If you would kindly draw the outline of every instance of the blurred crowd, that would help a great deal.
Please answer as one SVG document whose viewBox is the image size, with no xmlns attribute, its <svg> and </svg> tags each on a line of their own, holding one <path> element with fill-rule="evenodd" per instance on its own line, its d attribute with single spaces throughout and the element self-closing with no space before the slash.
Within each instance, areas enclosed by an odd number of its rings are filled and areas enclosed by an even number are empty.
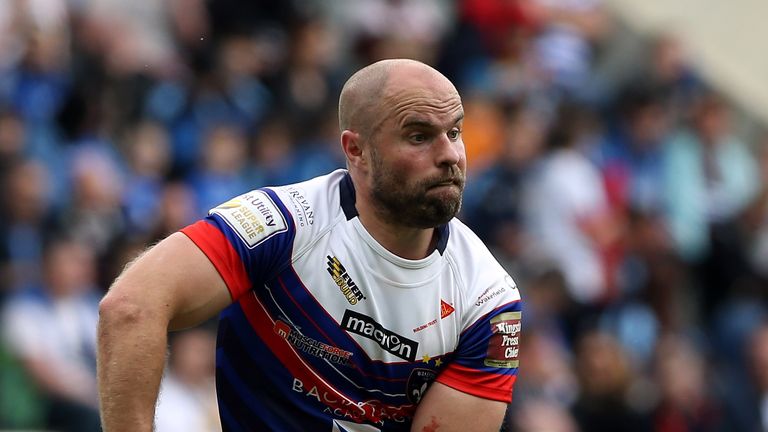
<svg viewBox="0 0 768 432">
<path fill-rule="evenodd" d="M 470 171 L 461 217 L 484 240 L 518 283 L 526 302 L 519 377 L 504 427 L 510 432 L 651 431 L 663 432 L 768 431 L 768 326 L 765 289 L 768 284 L 768 135 L 739 133 L 730 100 L 706 82 L 674 33 L 637 36 L 639 48 L 623 58 L 617 43 L 627 31 L 598 0 L 352 0 L 319 1 L 219 0 L 0 0 L 0 376 L 0 429 L 99 430 L 95 378 L 95 336 L 98 300 L 127 262 L 149 245 L 205 215 L 213 206 L 254 188 L 303 180 L 345 165 L 338 143 L 336 101 L 345 79 L 358 68 L 381 58 L 410 57 L 437 67 L 458 86 L 466 109 L 464 132 Z M 157 418 L 157 431 L 217 431 L 213 383 L 214 323 L 173 335 Z"/>
</svg>

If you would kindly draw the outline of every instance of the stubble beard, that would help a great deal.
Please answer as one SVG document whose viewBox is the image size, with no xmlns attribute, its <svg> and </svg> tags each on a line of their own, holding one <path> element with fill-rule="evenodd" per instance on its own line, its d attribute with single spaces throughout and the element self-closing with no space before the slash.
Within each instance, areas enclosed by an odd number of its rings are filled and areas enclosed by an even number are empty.
<svg viewBox="0 0 768 432">
<path fill-rule="evenodd" d="M 465 175 L 458 167 L 453 166 L 442 176 L 425 179 L 418 182 L 409 184 L 399 173 L 386 170 L 377 154 L 373 151 L 372 156 L 373 182 L 372 189 L 373 203 L 380 217 L 392 224 L 422 229 L 433 228 L 447 223 L 459 212 L 462 202 L 462 197 L 465 181 Z M 432 190 L 436 185 L 450 180 L 454 182 L 454 187 L 442 187 L 438 190 Z"/>
</svg>

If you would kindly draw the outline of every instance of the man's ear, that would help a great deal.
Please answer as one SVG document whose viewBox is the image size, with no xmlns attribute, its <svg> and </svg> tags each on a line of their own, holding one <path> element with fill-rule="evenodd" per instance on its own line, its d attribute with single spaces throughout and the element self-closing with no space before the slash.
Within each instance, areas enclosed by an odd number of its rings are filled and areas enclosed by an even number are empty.
<svg viewBox="0 0 768 432">
<path fill-rule="evenodd" d="M 351 167 L 361 168 L 366 162 L 363 153 L 362 141 L 359 133 L 348 130 L 344 130 L 341 134 L 341 146 L 351 169 Z"/>
</svg>

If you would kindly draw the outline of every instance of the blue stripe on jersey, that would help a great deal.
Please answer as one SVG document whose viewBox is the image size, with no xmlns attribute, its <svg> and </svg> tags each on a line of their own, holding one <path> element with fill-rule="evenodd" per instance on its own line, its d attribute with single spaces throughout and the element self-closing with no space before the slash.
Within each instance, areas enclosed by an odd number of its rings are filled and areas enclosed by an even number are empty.
<svg viewBox="0 0 768 432">
<path fill-rule="evenodd" d="M 329 423 L 329 419 L 319 418 L 313 419 L 305 414 L 309 408 L 301 398 L 308 399 L 301 393 L 296 393 L 293 400 L 287 399 L 285 395 L 280 393 L 275 385 L 262 386 L 258 396 L 251 392 L 248 387 L 239 380 L 235 370 L 238 367 L 228 363 L 228 359 L 238 359 L 237 353 L 220 353 L 216 359 L 222 364 L 217 370 L 217 381 L 222 380 L 222 384 L 217 386 L 217 391 L 222 393 L 218 396 L 221 404 L 233 409 L 238 419 L 245 423 L 244 431 L 278 430 L 283 431 L 303 431 L 316 429 L 319 424 Z"/>
<path fill-rule="evenodd" d="M 357 360 L 358 367 L 354 368 L 344 365 L 334 364 L 316 356 L 302 354 L 303 359 L 321 376 L 331 377 L 330 381 L 337 383 L 337 389 L 353 397 L 363 400 L 374 398 L 397 405 L 408 403 L 404 396 L 387 396 L 381 392 L 391 395 L 404 395 L 408 378 L 415 367 L 424 368 L 430 367 L 421 363 L 402 363 L 392 366 L 376 361 L 377 371 L 363 373 L 360 368 L 372 367 L 369 360 Z M 256 334 L 239 304 L 234 304 L 222 312 L 219 336 L 220 345 L 236 345 L 250 358 L 246 361 L 231 360 L 242 374 L 241 378 L 251 386 L 265 387 L 265 381 L 272 381 L 284 372 L 284 381 L 289 382 L 292 376 L 281 366 L 281 360 L 275 358 L 272 350 Z M 279 370 L 272 368 L 269 376 L 262 375 L 260 368 L 254 368 L 248 361 L 266 364 L 265 359 L 274 360 Z M 345 350 L 349 348 L 357 351 L 352 357 L 360 357 L 365 355 L 353 341 L 346 346 L 336 346 Z M 391 374 L 381 377 L 371 376 L 376 373 L 382 373 L 386 371 Z M 328 328 L 338 329 L 338 324 L 333 321 Z M 302 334 L 309 336 L 305 330 L 310 326 L 301 326 Z M 331 345 L 325 338 L 318 336 L 318 340 Z"/>
<path fill-rule="evenodd" d="M 380 393 L 395 394 L 402 394 L 407 380 L 414 367 L 426 367 L 421 363 L 397 362 L 389 363 L 378 360 L 372 360 L 360 346 L 322 307 L 309 292 L 292 269 L 287 269 L 270 287 L 271 296 L 266 292 L 256 292 L 273 317 L 289 317 L 293 329 L 299 328 L 302 335 L 329 345 L 352 353 L 350 360 L 354 367 L 329 363 L 320 358 L 305 354 L 304 358 L 323 376 L 336 377 L 343 373 L 354 385 L 340 376 L 341 380 L 333 380 L 349 385 L 342 390 L 358 393 L 362 390 L 377 389 L 381 392 L 370 391 L 369 397 L 374 396 L 385 400 L 390 399 Z"/>
<path fill-rule="evenodd" d="M 219 397 L 219 412 L 221 423 L 222 428 L 222 432 L 236 432 L 244 430 L 244 429 L 236 419 L 230 412 L 226 404 L 221 402 L 221 397 Z"/>
<path fill-rule="evenodd" d="M 520 300 L 508 303 L 499 307 L 477 320 L 460 335 L 459 343 L 455 355 L 457 364 L 486 372 L 508 375 L 517 373 L 517 368 L 498 368 L 485 366 L 484 361 L 486 359 L 489 347 L 489 341 L 492 334 L 490 321 L 494 317 L 505 312 L 516 312 L 521 311 L 522 303 Z"/>
<path fill-rule="evenodd" d="M 217 351 L 217 392 L 220 408 L 225 406 L 231 418 L 236 418 L 246 424 L 231 423 L 226 431 L 278 430 L 295 431 L 310 430 L 329 420 L 306 415 L 318 407 L 309 405 L 314 401 L 291 389 L 293 378 L 268 347 L 254 334 L 244 327 L 249 325 L 238 304 L 234 305 L 227 309 L 226 317 L 221 320 L 219 332 L 219 347 Z M 260 389 L 254 394 L 250 389 Z"/>
<path fill-rule="evenodd" d="M 258 409 L 255 409 L 254 396 L 240 381 L 237 375 L 228 365 L 225 358 L 217 350 L 217 369 L 216 378 L 217 396 L 219 403 L 220 411 L 225 408 L 231 413 L 229 421 L 225 422 L 222 415 L 222 423 L 223 430 L 239 431 L 256 430 L 261 430 L 265 429 L 263 424 L 259 424 L 262 412 Z"/>
<path fill-rule="evenodd" d="M 359 410 L 350 406 L 340 405 L 341 411 L 334 415 L 335 409 L 325 407 L 325 399 L 334 395 L 327 396 L 324 390 L 315 388 L 313 383 L 307 381 L 297 384 L 287 369 L 257 337 L 246 335 L 247 339 L 240 339 L 232 324 L 239 320 L 247 319 L 242 314 L 237 318 L 237 314 L 230 311 L 229 317 L 222 321 L 220 338 L 222 345 L 217 351 L 217 388 L 220 406 L 226 406 L 238 418 L 245 416 L 257 416 L 260 420 L 248 420 L 244 430 L 269 430 L 292 431 L 318 430 L 318 425 L 329 424 L 332 418 L 350 419 L 349 414 L 360 415 Z M 376 404 L 375 413 L 383 415 L 381 410 L 396 414 L 403 410 L 397 404 L 391 409 L 385 401 Z M 407 424 L 398 423 L 388 418 L 384 421 L 396 430 L 407 430 Z M 258 364 L 265 367 L 258 367 L 251 356 L 254 352 L 258 353 L 265 352 L 258 359 Z M 247 390 L 251 388 L 260 388 L 265 394 L 252 394 Z M 270 427 L 262 427 L 255 425 L 260 421 L 266 423 Z M 370 404 L 372 398 L 362 399 Z M 229 430 L 236 431 L 236 425 Z"/>
</svg>

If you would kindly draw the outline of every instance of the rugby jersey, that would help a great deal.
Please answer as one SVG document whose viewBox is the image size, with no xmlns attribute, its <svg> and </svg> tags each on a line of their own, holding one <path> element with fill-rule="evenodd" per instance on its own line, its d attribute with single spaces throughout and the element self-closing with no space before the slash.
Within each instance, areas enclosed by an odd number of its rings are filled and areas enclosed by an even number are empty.
<svg viewBox="0 0 768 432">
<path fill-rule="evenodd" d="M 509 403 L 517 372 L 521 314 L 520 295 L 515 283 L 476 236 L 457 218 L 438 228 L 438 248 L 424 259 L 407 260 L 390 253 L 367 232 L 357 216 L 354 187 L 347 170 L 337 170 L 325 176 L 292 185 L 256 189 L 213 208 L 206 218 L 181 230 L 206 254 L 224 280 L 235 302 L 221 313 L 217 340 L 216 375 L 219 410 L 224 431 L 408 431 L 419 401 L 434 380 L 466 393 Z"/>
</svg>

